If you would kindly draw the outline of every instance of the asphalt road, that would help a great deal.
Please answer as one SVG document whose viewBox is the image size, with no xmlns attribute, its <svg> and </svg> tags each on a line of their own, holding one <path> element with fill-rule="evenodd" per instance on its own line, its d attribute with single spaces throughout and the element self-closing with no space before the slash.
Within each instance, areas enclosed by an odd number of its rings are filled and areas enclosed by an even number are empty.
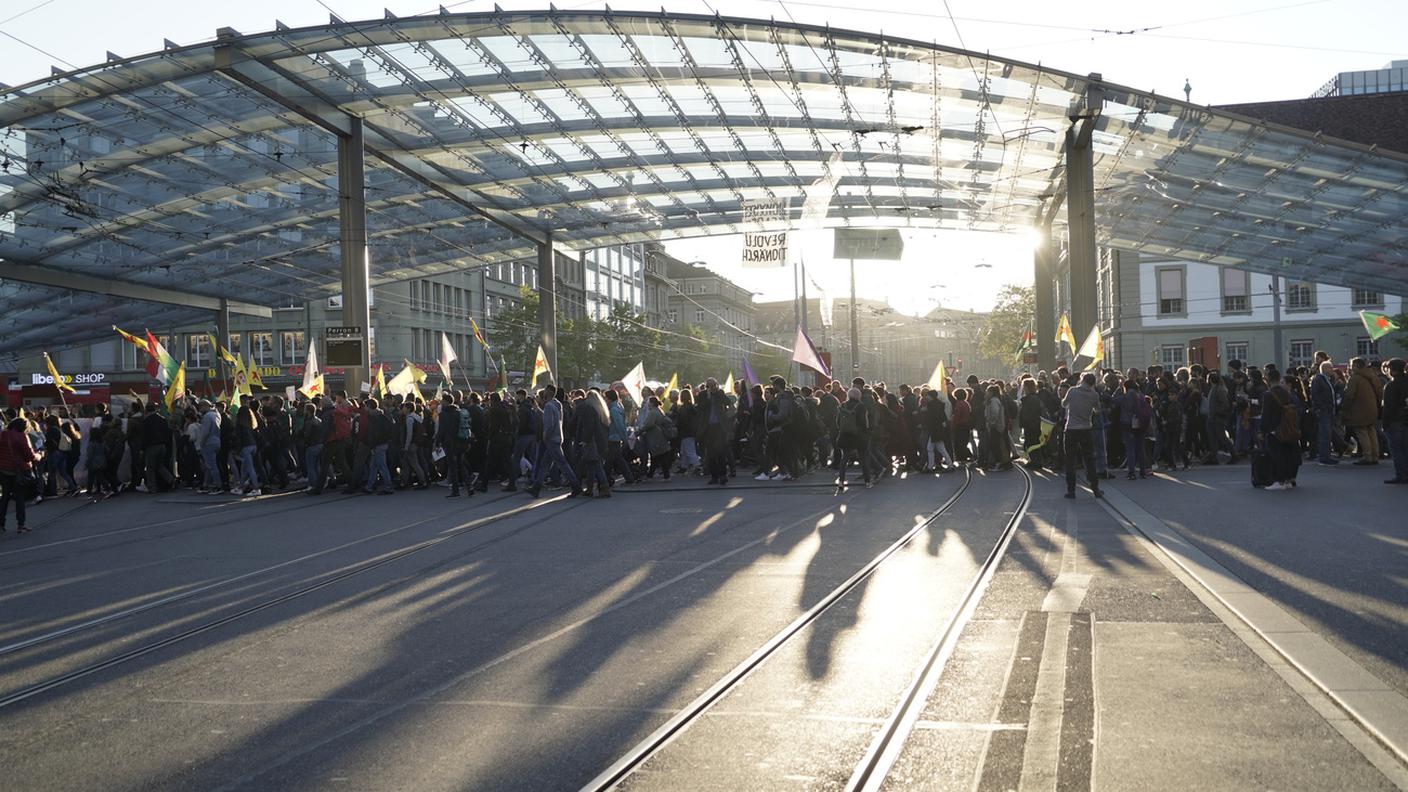
<svg viewBox="0 0 1408 792">
<path fill-rule="evenodd" d="M 0 761 L 6 789 L 577 790 L 959 491 L 963 474 L 895 480 L 836 496 L 822 475 L 803 483 L 706 488 L 693 479 L 624 489 L 608 502 L 493 493 L 448 501 L 443 489 L 379 497 L 285 495 L 244 502 L 181 496 L 127 496 L 98 505 L 44 504 L 34 514 L 35 533 L 0 542 Z M 1393 786 L 1136 538 L 1089 497 L 1064 501 L 1062 482 L 1046 479 L 905 743 L 885 789 L 1387 789 Z M 952 612 L 1024 490 L 1016 473 L 976 475 L 957 504 L 800 632 L 624 781 L 625 789 L 841 789 Z M 1369 624 L 1399 619 L 1390 552 L 1354 573 L 1351 557 L 1392 545 L 1397 535 L 1361 508 L 1325 535 L 1334 495 L 1304 474 L 1302 492 L 1260 495 L 1248 522 L 1231 472 L 1209 471 L 1178 482 L 1155 480 L 1123 488 L 1242 574 L 1281 581 L 1285 602 L 1393 674 L 1403 673 L 1397 646 L 1371 642 Z M 1314 585 L 1284 572 L 1329 556 Z"/>
<path fill-rule="evenodd" d="M 1 593 L 15 614 L 0 634 L 0 696 L 10 696 L 166 639 L 170 644 L 0 707 L 0 743 L 8 783 L 19 789 L 304 789 L 567 789 L 583 783 L 945 500 L 961 476 L 894 481 L 837 497 L 826 487 L 674 491 L 646 487 L 594 502 L 493 495 L 451 502 L 432 491 L 385 498 L 282 497 L 251 504 L 203 503 L 190 498 L 127 498 L 84 508 L 33 533 L 34 546 L 0 543 Z M 973 518 L 940 525 L 778 661 L 755 685 L 779 695 L 802 680 L 814 688 L 813 699 L 762 704 L 785 711 L 831 694 L 878 713 L 909 671 L 902 652 L 884 669 L 866 667 L 864 656 L 875 647 L 916 649 L 925 639 L 905 614 L 917 586 L 932 582 L 927 619 L 942 617 L 948 569 L 960 575 L 986 553 L 995 521 Z"/>
</svg>

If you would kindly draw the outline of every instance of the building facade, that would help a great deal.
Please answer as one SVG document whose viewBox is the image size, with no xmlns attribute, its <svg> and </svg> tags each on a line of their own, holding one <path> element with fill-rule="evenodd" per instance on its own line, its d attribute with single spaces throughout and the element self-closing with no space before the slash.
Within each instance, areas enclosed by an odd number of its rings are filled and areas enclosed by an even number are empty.
<svg viewBox="0 0 1408 792">
<path fill-rule="evenodd" d="M 1362 309 L 1395 314 L 1404 310 L 1403 298 L 1374 291 L 1287 280 L 1242 270 L 1113 251 L 1101 259 L 1099 299 L 1100 315 L 1106 343 L 1106 365 L 1124 368 L 1154 364 L 1175 367 L 1197 362 L 1224 369 L 1230 360 L 1285 366 L 1310 365 L 1315 352 L 1323 350 L 1340 364 L 1355 356 L 1375 357 L 1381 354 L 1378 344 L 1369 337 L 1357 313 Z M 1276 348 L 1276 294 L 1279 293 L 1281 349 Z"/>
<path fill-rule="evenodd" d="M 644 250 L 648 260 L 663 277 L 659 291 L 664 297 L 665 312 L 660 327 L 671 332 L 683 332 L 692 326 L 704 330 L 711 342 L 721 349 L 730 368 L 741 368 L 743 357 L 755 350 L 754 337 L 755 306 L 751 292 L 709 269 L 701 262 L 685 262 L 668 254 L 659 243 L 647 243 Z"/>
</svg>

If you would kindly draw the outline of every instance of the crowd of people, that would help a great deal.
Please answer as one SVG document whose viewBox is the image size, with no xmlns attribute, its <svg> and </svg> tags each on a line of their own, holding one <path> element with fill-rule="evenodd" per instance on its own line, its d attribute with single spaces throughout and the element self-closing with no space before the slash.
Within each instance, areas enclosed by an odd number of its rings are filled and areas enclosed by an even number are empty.
<svg viewBox="0 0 1408 792">
<path fill-rule="evenodd" d="M 84 432 L 66 407 L 47 412 L 6 411 L 0 445 L 0 528 L 13 500 L 20 532 L 27 531 L 25 506 L 50 498 L 87 496 L 96 502 L 129 491 L 146 493 L 177 489 L 248 497 L 300 487 L 313 496 L 332 491 L 386 495 L 408 488 L 448 487 L 448 497 L 468 497 L 493 485 L 537 497 L 544 486 L 568 488 L 570 497 L 610 498 L 613 488 L 680 475 L 708 476 L 709 485 L 726 486 L 742 469 L 758 481 L 793 480 L 821 468 L 834 469 L 837 492 L 846 490 L 852 467 L 865 487 L 896 473 L 940 473 L 958 464 L 1008 471 L 1018 459 L 1034 469 L 1064 467 L 1068 497 L 1075 497 L 1078 468 L 1097 498 L 1101 482 L 1122 467 L 1128 479 L 1146 478 L 1152 470 L 1253 460 L 1253 482 L 1271 491 L 1295 487 L 1302 459 L 1373 466 L 1391 455 L 1395 473 L 1386 483 L 1408 483 L 1408 383 L 1401 358 L 1381 364 L 1356 358 L 1343 368 L 1318 352 L 1315 366 L 1286 370 L 1231 361 L 1225 373 L 1192 366 L 1075 373 L 1065 368 L 1009 379 L 946 381 L 942 389 L 854 381 L 817 387 L 790 385 L 780 376 L 725 391 L 717 381 L 641 392 L 640 405 L 624 387 L 440 393 L 433 399 L 397 396 L 353 398 L 344 393 L 293 402 L 276 395 L 246 398 L 237 406 L 187 395 L 170 412 L 154 401 L 117 416 L 100 404 Z"/>
</svg>

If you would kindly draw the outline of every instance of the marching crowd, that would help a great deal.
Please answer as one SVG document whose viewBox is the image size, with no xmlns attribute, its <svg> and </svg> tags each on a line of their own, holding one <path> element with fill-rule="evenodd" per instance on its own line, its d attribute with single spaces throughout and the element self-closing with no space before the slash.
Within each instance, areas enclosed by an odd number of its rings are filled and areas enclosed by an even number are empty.
<svg viewBox="0 0 1408 792">
<path fill-rule="evenodd" d="M 1231 361 L 1225 373 L 1198 366 L 1075 373 L 1064 368 L 1008 380 L 945 381 L 943 389 L 854 381 L 815 388 L 791 385 L 778 375 L 765 383 L 738 383 L 727 393 L 715 379 L 670 391 L 643 388 L 639 406 L 624 387 L 443 393 L 433 399 L 398 396 L 351 398 L 345 393 L 292 402 L 275 395 L 244 399 L 237 407 L 188 395 L 170 412 L 154 401 L 118 417 L 99 404 L 85 433 L 66 407 L 44 414 L 6 410 L 0 444 L 0 528 L 13 500 L 20 532 L 25 531 L 26 501 L 86 495 L 96 502 L 126 491 L 155 492 L 184 487 L 199 493 L 251 496 L 301 486 L 310 496 L 332 491 L 388 495 L 405 488 L 449 487 L 449 497 L 471 496 L 493 484 L 536 497 L 545 486 L 570 488 L 570 497 L 610 498 L 613 488 L 681 474 L 707 476 L 710 485 L 726 486 L 742 468 L 758 481 L 793 480 L 822 467 L 834 468 L 838 493 L 855 466 L 865 487 L 900 472 L 937 473 L 959 464 L 1006 471 L 1020 458 L 1033 469 L 1064 467 L 1068 497 L 1075 497 L 1078 467 L 1097 498 L 1100 482 L 1122 467 L 1128 479 L 1145 478 L 1151 470 L 1252 460 L 1252 483 L 1272 491 L 1294 487 L 1302 459 L 1373 466 L 1391 455 L 1394 472 L 1386 483 L 1408 483 L 1408 381 L 1401 358 L 1381 364 L 1356 358 L 1343 368 L 1318 352 L 1315 366 L 1286 370 Z M 77 483 L 81 460 L 86 488 Z"/>
</svg>

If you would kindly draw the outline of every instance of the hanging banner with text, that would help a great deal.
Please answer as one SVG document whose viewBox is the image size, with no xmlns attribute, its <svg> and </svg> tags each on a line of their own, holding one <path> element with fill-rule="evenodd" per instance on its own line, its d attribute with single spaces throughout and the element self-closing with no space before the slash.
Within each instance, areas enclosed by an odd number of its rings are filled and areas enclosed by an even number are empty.
<svg viewBox="0 0 1408 792">
<path fill-rule="evenodd" d="M 786 265 L 787 251 L 787 232 L 783 230 L 748 232 L 744 233 L 743 266 L 747 268 L 778 268 Z M 744 201 L 743 208 L 743 220 L 745 227 L 772 226 L 786 223 L 788 219 L 787 202 L 783 200 Z"/>
</svg>

